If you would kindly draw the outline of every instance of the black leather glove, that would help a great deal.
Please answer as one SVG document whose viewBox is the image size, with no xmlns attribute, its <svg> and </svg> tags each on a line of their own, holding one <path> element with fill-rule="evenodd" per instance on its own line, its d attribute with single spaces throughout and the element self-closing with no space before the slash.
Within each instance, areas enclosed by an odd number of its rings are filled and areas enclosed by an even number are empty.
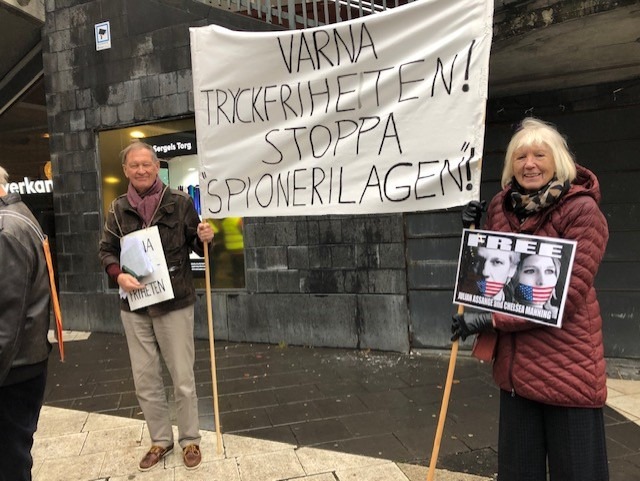
<svg viewBox="0 0 640 481">
<path fill-rule="evenodd" d="M 462 222 L 464 228 L 470 228 L 472 225 L 477 228 L 479 226 L 483 212 L 486 211 L 486 201 L 471 201 L 463 208 L 461 216 Z"/>
<path fill-rule="evenodd" d="M 460 337 L 464 342 L 468 336 L 485 331 L 489 331 L 493 330 L 492 314 L 487 312 L 472 313 L 457 314 L 452 317 L 452 323 L 451 330 L 452 334 L 451 341 L 455 341 Z"/>
</svg>

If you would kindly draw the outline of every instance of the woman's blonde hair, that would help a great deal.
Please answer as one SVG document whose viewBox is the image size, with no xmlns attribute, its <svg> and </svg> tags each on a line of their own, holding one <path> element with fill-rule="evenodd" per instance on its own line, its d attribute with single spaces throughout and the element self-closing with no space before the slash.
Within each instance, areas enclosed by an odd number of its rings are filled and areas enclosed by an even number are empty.
<svg viewBox="0 0 640 481">
<path fill-rule="evenodd" d="M 522 121 L 518 130 L 512 137 L 507 148 L 502 175 L 501 184 L 504 187 L 511 183 L 513 176 L 513 156 L 515 151 L 522 147 L 527 147 L 545 144 L 550 149 L 554 159 L 555 165 L 555 173 L 559 181 L 563 182 L 567 181 L 573 181 L 577 174 L 574 158 L 570 152 L 567 143 L 565 139 L 552 124 L 543 121 L 529 116 Z"/>
</svg>

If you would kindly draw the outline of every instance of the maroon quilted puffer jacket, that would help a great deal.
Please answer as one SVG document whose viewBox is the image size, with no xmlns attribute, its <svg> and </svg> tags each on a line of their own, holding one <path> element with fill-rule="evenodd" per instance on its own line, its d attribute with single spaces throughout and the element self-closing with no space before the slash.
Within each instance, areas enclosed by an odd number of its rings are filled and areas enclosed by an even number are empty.
<svg viewBox="0 0 640 481">
<path fill-rule="evenodd" d="M 503 314 L 494 314 L 494 321 L 499 334 L 496 355 L 493 368 L 494 379 L 501 389 L 514 392 L 522 397 L 547 404 L 570 407 L 602 407 L 605 403 L 607 392 L 602 330 L 602 320 L 594 286 L 594 279 L 603 256 L 608 239 L 607 221 L 598 206 L 600 199 L 599 183 L 594 174 L 584 167 L 578 166 L 578 175 L 568 192 L 554 205 L 528 218 L 521 224 L 511 209 L 506 206 L 510 203 L 508 187 L 494 197 L 489 206 L 485 230 L 519 233 L 576 240 L 577 248 L 562 321 L 562 328 L 548 327 Z"/>
</svg>

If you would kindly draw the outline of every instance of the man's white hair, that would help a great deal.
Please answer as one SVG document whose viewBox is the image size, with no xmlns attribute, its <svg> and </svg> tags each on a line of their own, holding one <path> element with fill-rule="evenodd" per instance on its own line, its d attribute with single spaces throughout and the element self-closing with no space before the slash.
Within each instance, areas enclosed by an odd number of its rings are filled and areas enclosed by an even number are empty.
<svg viewBox="0 0 640 481">
<path fill-rule="evenodd" d="M 9 176 L 6 170 L 1 166 L 0 167 L 0 186 L 3 186 L 8 183 L 8 180 Z"/>
</svg>

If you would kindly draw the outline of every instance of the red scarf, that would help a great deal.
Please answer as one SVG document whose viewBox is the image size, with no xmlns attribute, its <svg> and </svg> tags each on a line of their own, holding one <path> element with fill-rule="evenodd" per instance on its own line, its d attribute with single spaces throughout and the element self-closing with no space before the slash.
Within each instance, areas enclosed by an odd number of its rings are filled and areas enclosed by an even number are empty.
<svg viewBox="0 0 640 481">
<path fill-rule="evenodd" d="M 129 184 L 127 194 L 127 198 L 132 207 L 140 214 L 144 222 L 144 228 L 150 225 L 164 190 L 164 185 L 158 176 L 153 184 L 148 190 L 143 193 L 139 194 L 130 182 Z"/>
</svg>

